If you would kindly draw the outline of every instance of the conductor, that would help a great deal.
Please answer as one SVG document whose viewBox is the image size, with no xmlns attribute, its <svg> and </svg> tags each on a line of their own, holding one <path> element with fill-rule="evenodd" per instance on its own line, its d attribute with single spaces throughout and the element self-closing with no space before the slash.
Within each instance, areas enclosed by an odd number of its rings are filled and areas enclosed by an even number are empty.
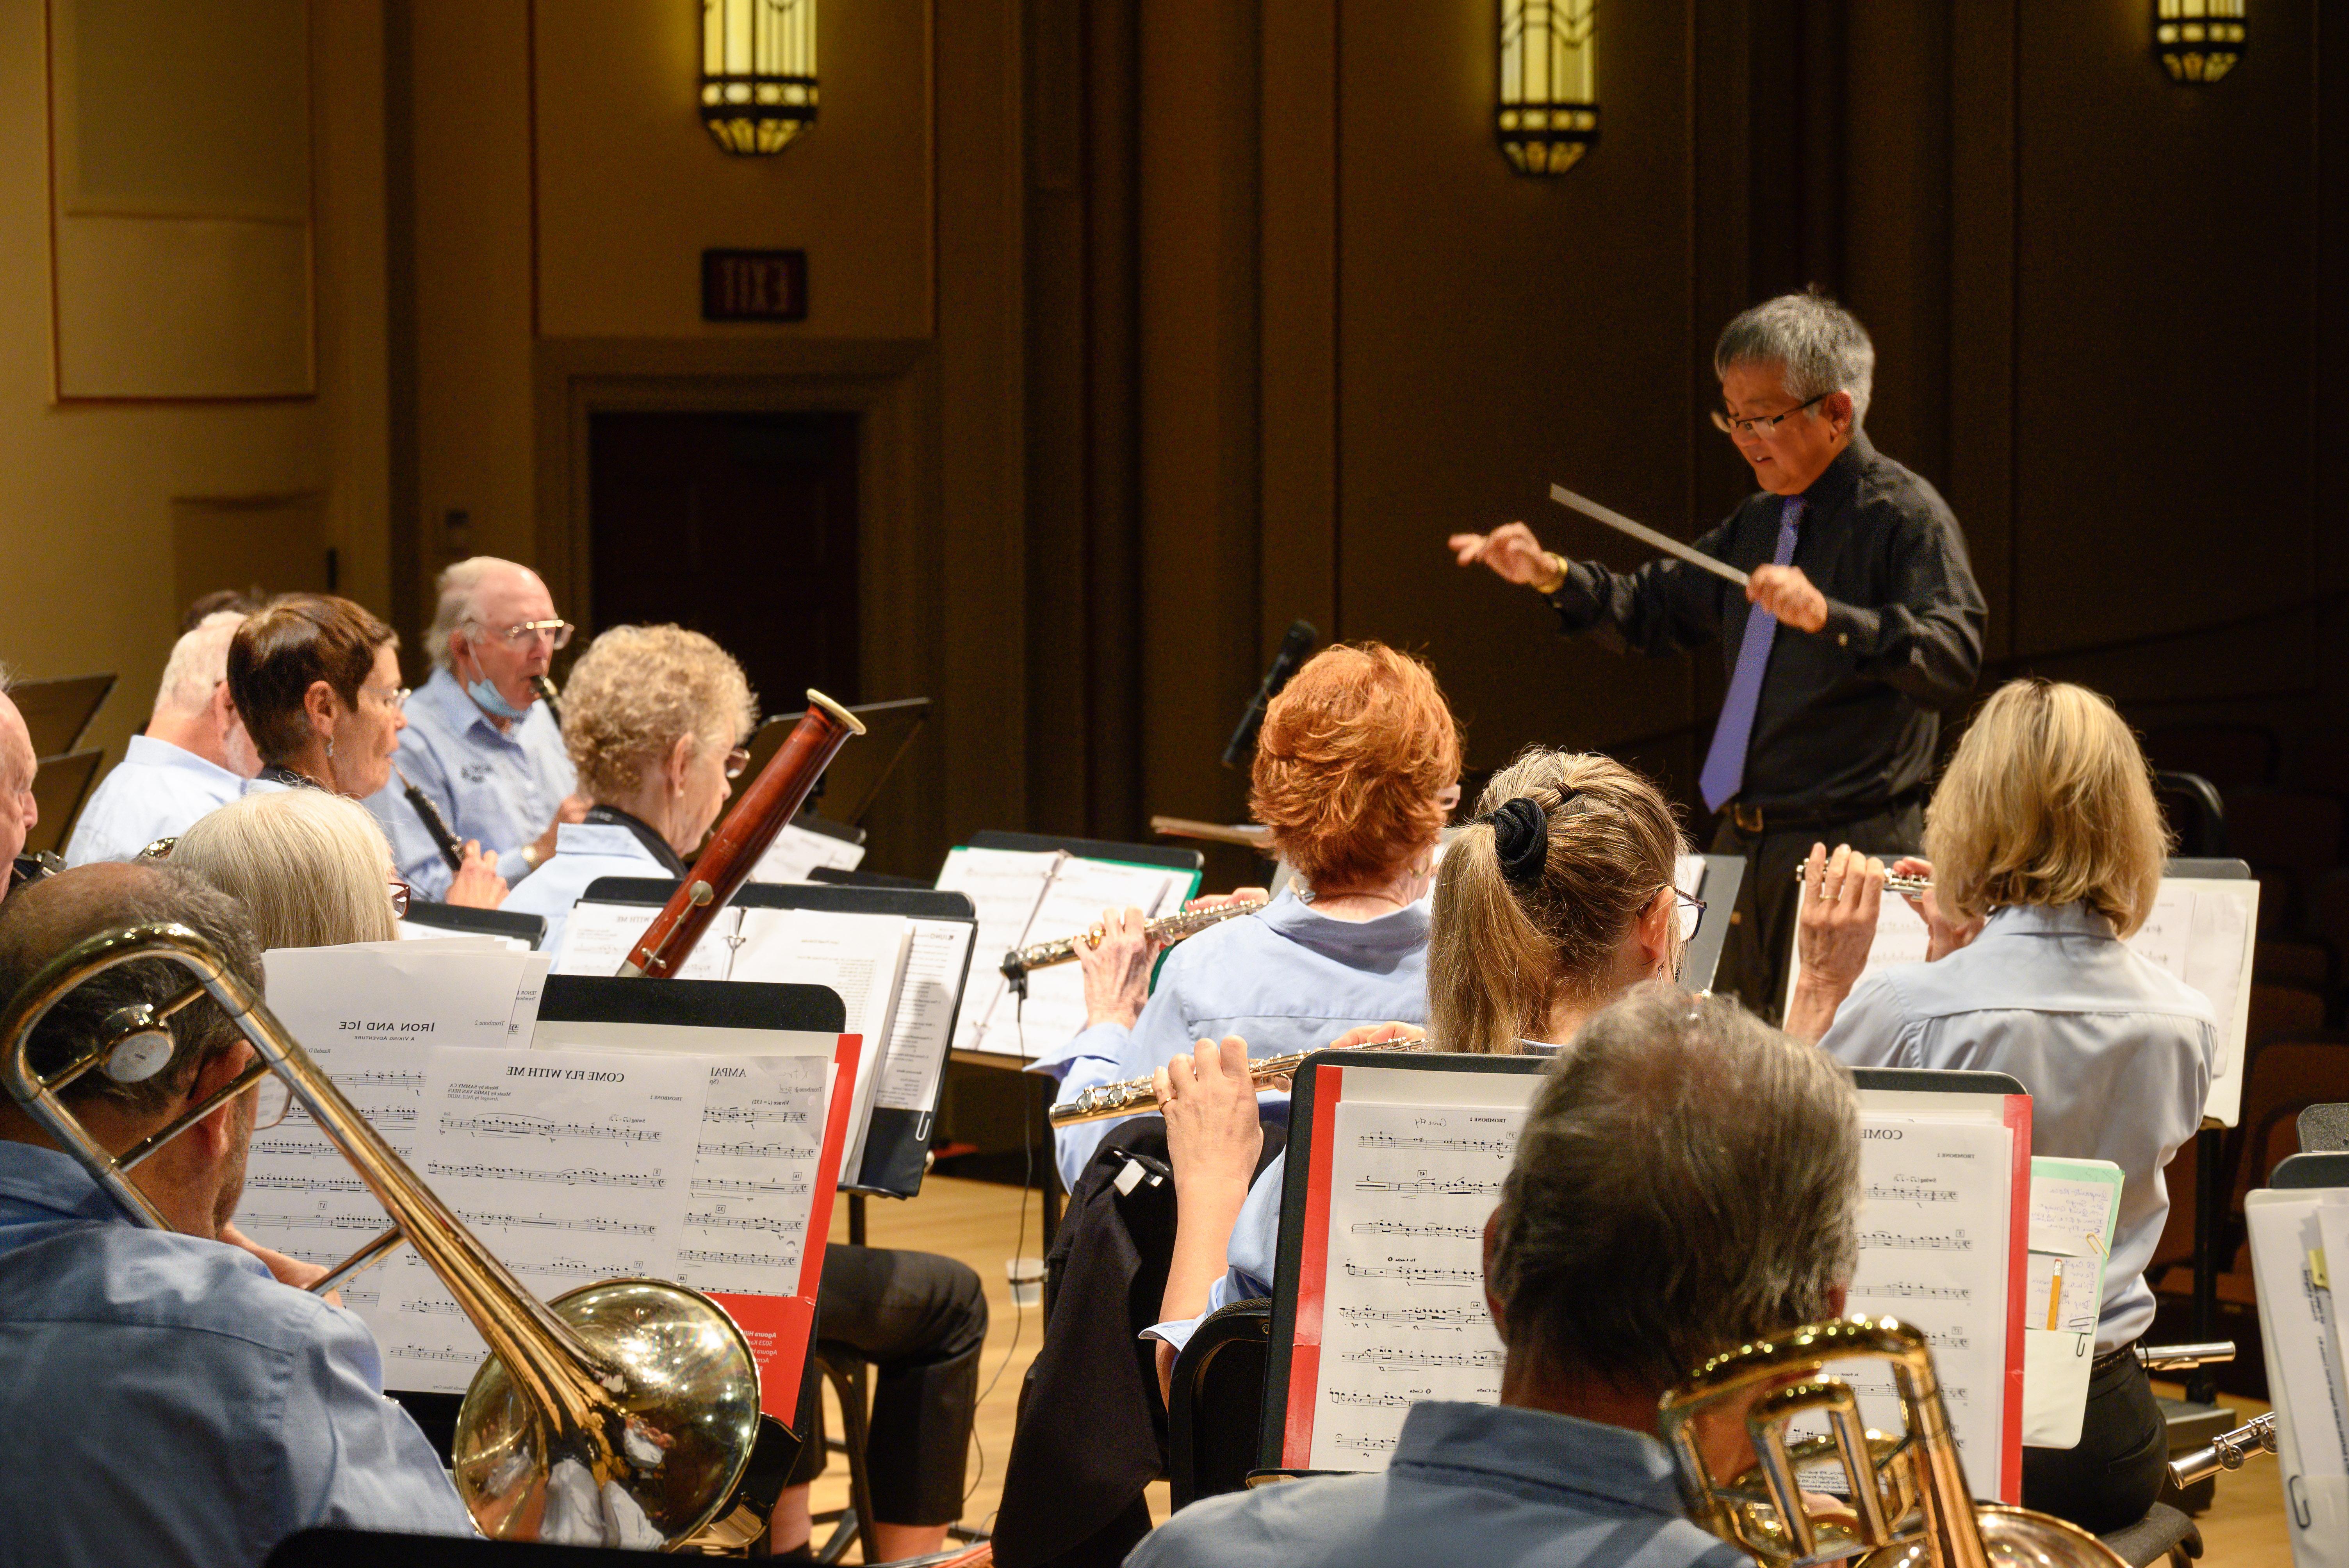
<svg viewBox="0 0 2349 1568">
<path fill-rule="evenodd" d="M 1943 708 L 1963 698 L 1979 673 L 1985 609 L 1954 514 L 1930 483 L 1875 449 L 1862 431 L 1876 355 L 1866 331 L 1851 314 L 1817 291 L 1778 296 L 1739 315 L 1722 334 L 1713 357 L 1725 407 L 1711 417 L 1751 466 L 1762 490 L 1695 544 L 1697 551 L 1750 573 L 1745 590 L 1680 559 L 1654 560 L 1628 573 L 1547 552 L 1523 521 L 1449 540 L 1462 566 L 1481 561 L 1502 577 L 1544 594 L 1568 634 L 1593 632 L 1605 645 L 1660 657 L 1720 638 L 1729 683 L 1699 777 L 1700 795 L 1718 818 L 1712 851 L 1744 857 L 1747 868 L 1723 954 L 1720 983 L 1766 1016 L 1776 1016 L 1796 909 L 1796 868 L 1816 841 L 1881 855 L 1916 849 Z"/>
</svg>

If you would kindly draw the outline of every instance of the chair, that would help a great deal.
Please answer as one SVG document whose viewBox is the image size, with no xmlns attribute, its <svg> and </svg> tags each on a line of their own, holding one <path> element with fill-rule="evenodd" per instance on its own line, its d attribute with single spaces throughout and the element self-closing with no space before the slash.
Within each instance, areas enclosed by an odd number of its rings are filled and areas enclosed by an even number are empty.
<svg viewBox="0 0 2349 1568">
<path fill-rule="evenodd" d="M 2253 863 L 2288 867 L 2300 873 L 2313 874 L 2338 864 L 2344 832 L 2344 805 L 2339 796 L 2312 791 L 2247 788 L 2228 791 L 2224 798 L 2228 835 L 2233 853 Z"/>
<path fill-rule="evenodd" d="M 2295 1153 L 2280 1161 L 2271 1174 L 2270 1187 L 2281 1189 L 2314 1189 L 2349 1187 L 2349 1152 L 2328 1151 Z"/>
<path fill-rule="evenodd" d="M 815 1521 L 833 1523 L 833 1532 L 821 1546 L 812 1548 L 816 1562 L 828 1564 L 841 1563 L 850 1545 L 860 1539 L 869 1542 L 877 1538 L 866 1459 L 869 1425 L 869 1367 L 860 1353 L 844 1344 L 818 1340 L 814 1354 L 823 1377 L 832 1387 L 841 1410 L 843 1431 L 838 1438 L 826 1438 L 827 1448 L 844 1454 L 850 1469 L 850 1507 Z"/>
<path fill-rule="evenodd" d="M 2148 734 L 2146 749 L 2158 767 L 2170 769 L 2189 769 L 2227 789 L 2270 784 L 2275 779 L 2281 748 L 2275 731 L 2268 726 L 2244 723 L 2212 722 L 2169 725 Z"/>
<path fill-rule="evenodd" d="M 2102 1542 L 2133 1568 L 2150 1568 L 2151 1564 L 2166 1561 L 2177 1568 L 2202 1556 L 2203 1543 L 2198 1526 L 2183 1512 L 2166 1503 L 2156 1501 L 2145 1518 L 2131 1525 L 2099 1537 Z"/>
<path fill-rule="evenodd" d="M 1257 1458 L 1271 1326 L 1271 1302 L 1262 1297 L 1227 1305 L 1202 1320 L 1177 1359 L 1169 1380 L 1168 1432 L 1171 1508 L 1178 1511 L 1199 1498 L 1243 1490 Z"/>
<path fill-rule="evenodd" d="M 2247 1016 L 2246 1038 L 2255 1042 L 2288 1036 L 2306 1036 L 2323 1030 L 2326 1019 L 2326 1000 L 2322 992 L 2305 986 L 2255 980 L 2251 986 Z"/>
<path fill-rule="evenodd" d="M 2224 806 L 2219 792 L 2207 778 L 2189 772 L 2160 772 L 2156 775 L 2157 798 L 2165 817 L 2178 838 L 2178 855 L 2191 858 L 2226 858 L 2230 853 Z"/>
<path fill-rule="evenodd" d="M 2280 936 L 2258 938 L 2252 971 L 2256 979 L 2318 991 L 2330 991 L 2333 975 L 2333 949 L 2325 942 Z"/>
<path fill-rule="evenodd" d="M 2249 1050 L 2239 1124 L 2228 1136 L 2226 1161 L 2232 1174 L 2229 1215 L 2221 1257 L 2235 1258 L 2245 1238 L 2243 1214 L 2245 1195 L 2276 1163 L 2299 1150 L 2297 1118 L 2308 1106 L 2349 1101 L 2349 1034 L 2319 1030 L 2256 1041 Z"/>
<path fill-rule="evenodd" d="M 2312 1104 L 2302 1109 L 2296 1121 L 2301 1150 L 2310 1152 L 2332 1152 L 2349 1151 L 2349 1103 Z"/>
</svg>

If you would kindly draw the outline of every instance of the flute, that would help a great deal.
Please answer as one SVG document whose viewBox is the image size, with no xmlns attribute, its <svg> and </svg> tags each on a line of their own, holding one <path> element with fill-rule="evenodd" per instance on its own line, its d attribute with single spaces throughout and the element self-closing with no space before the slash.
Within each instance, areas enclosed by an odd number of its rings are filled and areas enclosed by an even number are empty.
<svg viewBox="0 0 2349 1568">
<path fill-rule="evenodd" d="M 1051 1107 L 1047 1114 L 1050 1125 L 1055 1128 L 1118 1116 L 1147 1114 L 1160 1108 L 1154 1075 L 1087 1088 L 1072 1099 Z M 1295 1070 L 1314 1052 L 1301 1051 L 1251 1061 L 1248 1077 L 1257 1093 L 1285 1091 Z M 1375 1052 L 1423 1051 L 1429 1048 L 1423 1035 L 1397 1040 L 1371 1043 L 1347 1048 Z"/>
<path fill-rule="evenodd" d="M 1931 890 L 1931 882 L 1930 877 L 1888 872 L 1885 881 L 1885 892 L 1909 897 L 1920 897 Z M 1806 866 L 1798 864 L 1795 869 L 1798 883 L 1806 880 Z"/>
<path fill-rule="evenodd" d="M 1262 909 L 1268 901 L 1263 898 L 1234 900 L 1223 904 L 1186 910 L 1146 923 L 1143 928 L 1146 938 L 1169 945 L 1219 923 Z M 1097 924 L 1081 933 L 1059 940 L 1011 950 L 1004 956 L 999 970 L 1009 979 L 1019 982 L 1034 970 L 1075 961 L 1080 941 L 1096 947 L 1106 934 L 1103 926 Z"/>
</svg>

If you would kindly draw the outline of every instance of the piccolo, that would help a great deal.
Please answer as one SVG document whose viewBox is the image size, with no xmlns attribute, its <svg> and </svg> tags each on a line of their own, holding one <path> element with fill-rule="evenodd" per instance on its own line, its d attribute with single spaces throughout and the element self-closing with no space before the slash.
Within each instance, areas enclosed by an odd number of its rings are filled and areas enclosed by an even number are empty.
<svg viewBox="0 0 2349 1568">
<path fill-rule="evenodd" d="M 1249 898 L 1185 911 L 1147 922 L 1143 929 L 1146 938 L 1170 945 L 1223 921 L 1261 910 L 1268 901 L 1262 898 Z M 1076 960 L 1079 942 L 1097 946 L 1105 934 L 1105 928 L 1098 923 L 1084 932 L 1062 939 L 1011 950 L 1005 956 L 999 968 L 1009 980 L 1019 981 L 1032 971 Z"/>
<path fill-rule="evenodd" d="M 1071 1100 L 1050 1107 L 1047 1117 L 1050 1126 L 1057 1128 L 1111 1117 L 1148 1114 L 1161 1108 L 1154 1075 L 1087 1088 Z M 1290 1077 L 1313 1052 L 1307 1051 L 1256 1059 L 1249 1064 L 1249 1078 L 1257 1094 L 1286 1089 Z M 1428 1048 L 1424 1037 L 1415 1036 L 1404 1039 L 1371 1043 L 1348 1048 L 1377 1052 L 1423 1051 Z"/>
<path fill-rule="evenodd" d="M 1931 889 L 1930 877 L 1895 873 L 1888 873 L 1885 880 L 1885 891 L 1893 894 L 1912 897 L 1922 896 Z M 1798 882 L 1806 880 L 1807 869 L 1806 865 L 1798 865 L 1795 869 Z"/>
</svg>

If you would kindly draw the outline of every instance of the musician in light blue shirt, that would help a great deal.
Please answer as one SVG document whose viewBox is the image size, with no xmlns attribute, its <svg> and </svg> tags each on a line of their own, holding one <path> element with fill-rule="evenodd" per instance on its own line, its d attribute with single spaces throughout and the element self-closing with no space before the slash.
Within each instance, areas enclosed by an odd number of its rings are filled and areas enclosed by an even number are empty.
<svg viewBox="0 0 2349 1568">
<path fill-rule="evenodd" d="M 245 615 L 225 610 L 208 616 L 179 639 L 167 661 L 145 733 L 131 738 L 124 759 L 101 780 L 78 817 L 64 854 L 68 865 L 131 859 L 157 840 L 175 836 L 202 816 L 238 797 L 261 764 L 229 695 L 226 675 L 228 647 Z"/>
<path fill-rule="evenodd" d="M 2023 679 L 1994 693 L 1970 727 L 1927 810 L 1926 859 L 1898 861 L 1895 870 L 1932 879 L 1919 905 L 1930 931 L 1929 962 L 1862 972 L 1884 877 L 1880 865 L 1814 848 L 1800 928 L 1804 975 L 1789 1003 L 1788 1028 L 1850 1064 L 2011 1073 L 2032 1095 L 2032 1153 L 2116 1162 L 2126 1179 L 2105 1277 L 2083 1436 L 2074 1449 L 2024 1449 L 2023 1503 L 2103 1532 L 2136 1522 L 2156 1498 L 2168 1456 L 2161 1419 L 2133 1346 L 2155 1318 L 2155 1298 L 2144 1277 L 2169 1211 L 2163 1168 L 2199 1127 L 2212 1078 L 2225 1068 L 2210 1002 L 2126 944 L 2152 912 L 2165 865 L 2167 837 L 2146 761 L 2127 725 L 2101 696 L 2076 686 Z"/>
<path fill-rule="evenodd" d="M 285 1536 L 314 1524 L 467 1535 L 472 1522 L 422 1432 L 382 1391 L 378 1346 L 357 1316 L 299 1287 L 323 1272 L 245 1242 L 232 1226 L 258 1098 L 251 1090 L 137 1167 L 131 1178 L 173 1228 L 137 1223 L 13 1101 L 0 1104 L 0 1418 L 17 1438 L 0 1473 L 0 1506 L 10 1563 L 109 1567 L 125 1563 L 258 1564 Z M 171 920 L 191 926 L 220 948 L 234 974 L 259 991 L 259 947 L 238 903 L 186 872 L 148 863 L 80 867 L 25 888 L 0 910 L 0 993 L 14 993 L 43 965 L 84 937 L 140 921 Z M 223 1088 L 251 1059 L 251 1047 L 207 1000 L 172 1017 L 173 1049 L 149 1078 L 126 1083 L 94 1070 L 67 1091 L 78 1118 L 105 1149 L 121 1150 Z M 35 1068 L 51 1071 L 78 1053 L 118 1007 L 165 1003 L 186 983 L 176 966 L 119 965 L 67 995 L 32 1037 Z M 264 1080 L 273 1116 L 284 1091 Z"/>
<path fill-rule="evenodd" d="M 1305 664 L 1267 710 L 1252 769 L 1251 810 L 1299 881 L 1261 911 L 1208 928 L 1168 954 L 1154 993 L 1148 988 L 1154 947 L 1143 935 L 1141 911 L 1105 911 L 1102 941 L 1080 945 L 1089 1022 L 1076 1037 L 1039 1055 L 1033 1068 L 1059 1078 L 1061 1103 L 1091 1087 L 1148 1075 L 1203 1037 L 1239 1035 L 1256 1057 L 1319 1048 L 1360 1024 L 1425 1021 L 1428 892 L 1443 824 L 1458 799 L 1459 728 L 1431 672 L 1422 661 L 1377 644 L 1327 648 Z M 1056 1161 L 1071 1191 L 1115 1119 L 1056 1129 Z"/>
<path fill-rule="evenodd" d="M 1557 1060 L 1526 1117 L 1499 1206 L 1486 1225 L 1486 1296 L 1504 1357 L 1498 1406 L 1430 1400 L 1412 1406 L 1384 1470 L 1297 1481 L 1206 1499 L 1172 1516 L 1127 1557 L 1128 1568 L 1420 1568 L 1431 1563 L 1499 1563 L 1524 1568 L 1750 1568 L 1750 1558 L 1686 1518 L 1671 1458 L 1657 1436 L 1659 1398 L 1713 1354 L 1840 1313 L 1856 1260 L 1858 1150 L 1856 1099 L 1847 1069 L 1747 1016 L 1734 1002 L 1650 984 L 1599 1012 Z M 1732 1476 L 1752 1461 L 1739 1409 L 1694 1427 L 1714 1476 Z"/>
<path fill-rule="evenodd" d="M 436 668 L 427 683 L 409 698 L 392 779 L 366 801 L 390 836 L 400 874 L 422 898 L 443 899 L 453 879 L 440 847 L 401 788 L 402 776 L 431 802 L 459 841 L 477 841 L 512 887 L 555 852 L 558 825 L 584 820 L 585 802 L 574 798 L 575 778 L 556 722 L 533 683 L 546 676 L 553 654 L 567 645 L 574 628 L 557 616 L 545 586 L 534 573 L 512 562 L 478 556 L 454 564 L 440 574 L 435 620 L 425 639 Z"/>
</svg>

